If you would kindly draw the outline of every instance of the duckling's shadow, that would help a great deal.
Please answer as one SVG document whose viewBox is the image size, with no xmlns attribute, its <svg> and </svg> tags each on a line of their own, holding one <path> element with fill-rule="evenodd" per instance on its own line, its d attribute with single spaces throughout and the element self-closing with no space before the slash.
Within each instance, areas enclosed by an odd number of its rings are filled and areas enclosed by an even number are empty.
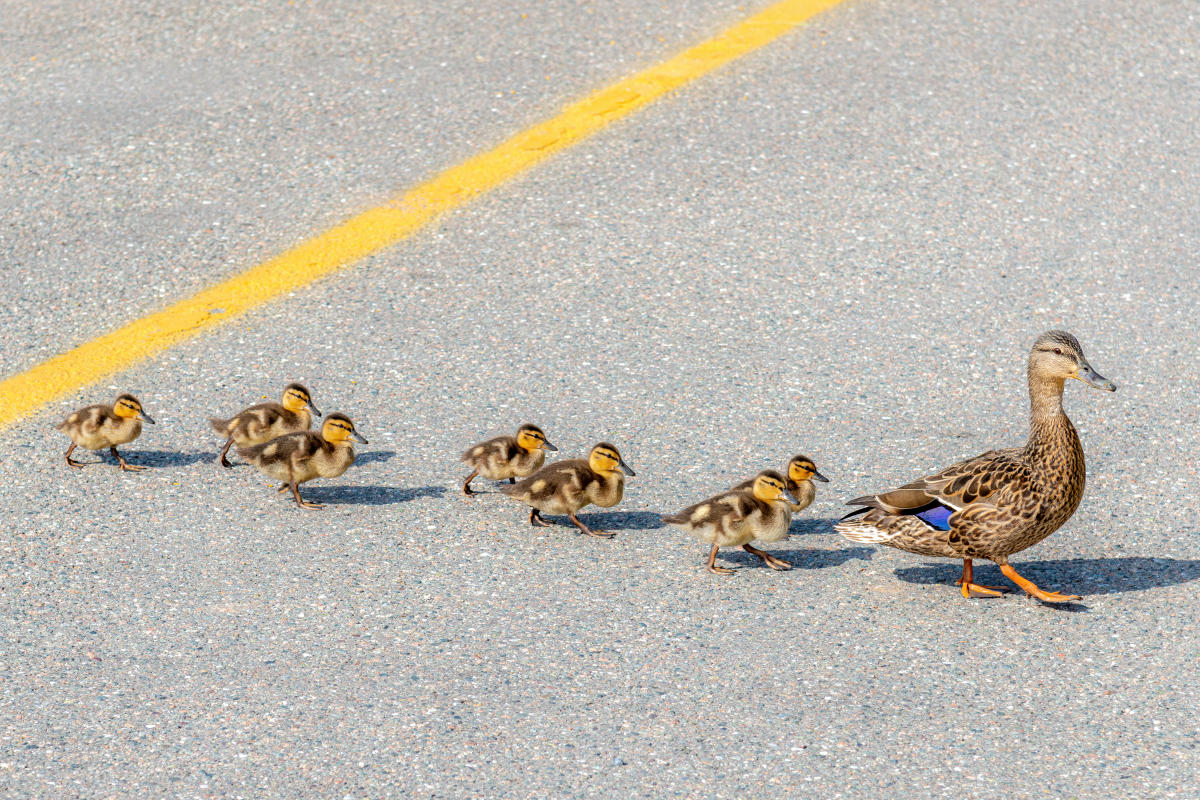
<svg viewBox="0 0 1200 800">
<path fill-rule="evenodd" d="M 306 499 L 315 502 L 332 505 L 386 505 L 406 502 L 425 497 L 440 497 L 448 491 L 443 487 L 437 486 L 411 487 L 406 488 L 386 486 L 337 485 L 307 488 L 304 493 Z"/>
<path fill-rule="evenodd" d="M 188 466 L 209 461 L 215 461 L 214 454 L 207 452 L 188 452 L 145 450 L 123 450 L 118 451 L 132 465 L 153 468 Z M 99 460 L 94 462 L 85 461 L 84 464 L 99 464 L 114 465 L 118 463 L 106 450 L 99 454 Z"/>
<path fill-rule="evenodd" d="M 813 518 L 794 519 L 788 533 L 793 536 L 803 535 L 824 534 L 830 533 L 836 520 Z"/>
<path fill-rule="evenodd" d="M 836 550 L 804 549 L 777 549 L 769 545 L 755 545 L 773 556 L 790 564 L 793 569 L 820 569 L 839 566 L 851 560 L 870 560 L 876 551 L 870 548 L 858 547 L 849 547 Z M 732 562 L 740 567 L 749 568 L 763 567 L 769 569 L 759 558 L 738 548 L 722 548 L 718 553 L 718 561 Z"/>
<path fill-rule="evenodd" d="M 394 451 L 388 451 L 372 451 L 355 454 L 355 465 L 361 465 L 379 462 L 388 462 L 398 454 Z"/>
<path fill-rule="evenodd" d="M 1200 579 L 1200 560 L 1190 560 L 1132 556 L 1128 557 L 1089 559 L 1070 559 L 1024 562 L 1012 565 L 1019 573 L 1044 589 L 1087 596 L 1114 594 L 1176 585 Z M 907 582 L 919 584 L 945 584 L 953 586 L 961 575 L 961 563 L 948 561 L 895 569 L 896 576 Z M 991 562 L 975 561 L 975 583 L 997 586 L 1019 594 L 1021 590 L 1010 582 Z M 1055 608 L 1078 611 L 1086 607 L 1078 603 L 1052 604 Z"/>
<path fill-rule="evenodd" d="M 580 515 L 580 519 L 590 527 L 606 530 L 653 530 L 663 527 L 664 523 L 661 520 L 661 515 L 652 512 L 640 511 L 623 511 L 621 512 L 604 512 Z"/>
</svg>

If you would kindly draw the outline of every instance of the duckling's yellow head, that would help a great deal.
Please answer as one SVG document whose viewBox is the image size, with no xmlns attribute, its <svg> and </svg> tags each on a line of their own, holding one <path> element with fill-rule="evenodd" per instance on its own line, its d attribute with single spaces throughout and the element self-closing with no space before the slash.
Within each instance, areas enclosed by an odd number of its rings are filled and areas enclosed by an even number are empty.
<svg viewBox="0 0 1200 800">
<path fill-rule="evenodd" d="M 588 460 L 590 468 L 596 472 L 606 474 L 620 471 L 630 476 L 636 475 L 632 468 L 622 459 L 616 447 L 608 443 L 599 443 L 591 449 Z"/>
<path fill-rule="evenodd" d="M 281 405 L 292 411 L 299 411 L 307 407 L 317 417 L 323 416 L 312 401 L 310 391 L 304 386 L 297 383 L 291 383 L 285 389 L 282 396 Z"/>
<path fill-rule="evenodd" d="M 1072 334 L 1059 330 L 1052 330 L 1044 333 L 1037 339 L 1029 356 L 1028 371 L 1031 378 L 1048 379 L 1062 381 L 1074 378 L 1097 388 L 1112 392 L 1116 391 L 1116 386 L 1095 371 L 1084 356 L 1081 345 Z"/>
<path fill-rule="evenodd" d="M 781 474 L 773 470 L 766 470 L 759 473 L 755 478 L 753 486 L 753 493 L 757 498 L 766 502 L 773 502 L 779 499 L 785 491 L 785 480 Z"/>
<path fill-rule="evenodd" d="M 787 470 L 789 478 L 796 483 L 800 483 L 806 480 L 815 479 L 821 482 L 828 482 L 828 479 L 819 472 L 811 459 L 803 455 L 796 455 L 789 461 Z"/>
<path fill-rule="evenodd" d="M 139 400 L 131 394 L 121 394 L 116 399 L 113 405 L 113 412 L 116 416 L 124 418 L 137 419 L 152 424 L 156 423 L 150 416 L 145 413 Z"/>
<path fill-rule="evenodd" d="M 532 452 L 541 449 L 553 452 L 559 449 L 549 442 L 544 433 L 538 426 L 530 424 L 524 424 L 518 430 L 516 438 L 518 446 L 524 450 Z"/>
<path fill-rule="evenodd" d="M 363 444 L 368 444 L 367 440 L 358 434 L 353 423 L 348 416 L 336 412 L 331 414 L 325 419 L 322 429 L 322 437 L 327 441 L 334 444 L 341 444 L 351 439 Z"/>
</svg>

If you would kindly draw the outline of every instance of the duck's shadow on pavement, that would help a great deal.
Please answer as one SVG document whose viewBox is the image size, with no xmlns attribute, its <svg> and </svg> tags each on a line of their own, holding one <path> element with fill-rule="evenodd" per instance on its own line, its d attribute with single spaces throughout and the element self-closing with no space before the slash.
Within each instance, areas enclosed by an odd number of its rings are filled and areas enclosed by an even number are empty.
<svg viewBox="0 0 1200 800">
<path fill-rule="evenodd" d="M 402 503 L 425 497 L 439 497 L 446 493 L 446 488 L 440 486 L 406 487 L 351 485 L 336 485 L 309 488 L 304 491 L 305 499 L 320 503 L 332 505 L 385 505 Z"/>
<path fill-rule="evenodd" d="M 1186 560 L 1157 557 L 1129 557 L 1035 561 L 1012 564 L 1019 573 L 1044 589 L 1069 594 L 1074 593 L 1084 597 L 1137 591 L 1186 583 L 1200 578 L 1200 560 Z M 895 569 L 895 575 L 909 583 L 954 585 L 961 575 L 961 563 L 948 561 Z M 1021 590 L 1004 577 L 996 565 L 978 559 L 974 564 L 975 583 L 997 586 L 1020 595 Z M 1068 603 L 1054 606 L 1068 610 L 1081 610 L 1080 603 Z"/>
</svg>

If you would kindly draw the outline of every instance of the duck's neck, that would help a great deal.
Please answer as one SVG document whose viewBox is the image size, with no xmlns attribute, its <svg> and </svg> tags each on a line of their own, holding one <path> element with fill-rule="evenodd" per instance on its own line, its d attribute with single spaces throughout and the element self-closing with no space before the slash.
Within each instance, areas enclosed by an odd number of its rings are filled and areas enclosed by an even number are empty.
<svg viewBox="0 0 1200 800">
<path fill-rule="evenodd" d="M 1031 404 L 1030 436 L 1026 446 L 1026 456 L 1031 463 L 1044 466 L 1052 462 L 1056 469 L 1083 467 L 1083 454 L 1077 433 L 1064 411 L 1062 404 L 1064 381 L 1060 378 L 1043 378 L 1030 376 L 1029 385 Z"/>
</svg>

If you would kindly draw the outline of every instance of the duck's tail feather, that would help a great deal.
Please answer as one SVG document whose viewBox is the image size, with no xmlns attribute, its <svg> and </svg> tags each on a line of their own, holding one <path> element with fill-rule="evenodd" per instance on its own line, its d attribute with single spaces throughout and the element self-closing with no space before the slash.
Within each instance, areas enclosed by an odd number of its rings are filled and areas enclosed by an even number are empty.
<svg viewBox="0 0 1200 800">
<path fill-rule="evenodd" d="M 884 544 L 896 537 L 898 531 L 891 531 L 881 530 L 873 524 L 864 520 L 843 520 L 835 525 L 834 529 L 843 536 L 852 541 L 873 544 Z"/>
</svg>

